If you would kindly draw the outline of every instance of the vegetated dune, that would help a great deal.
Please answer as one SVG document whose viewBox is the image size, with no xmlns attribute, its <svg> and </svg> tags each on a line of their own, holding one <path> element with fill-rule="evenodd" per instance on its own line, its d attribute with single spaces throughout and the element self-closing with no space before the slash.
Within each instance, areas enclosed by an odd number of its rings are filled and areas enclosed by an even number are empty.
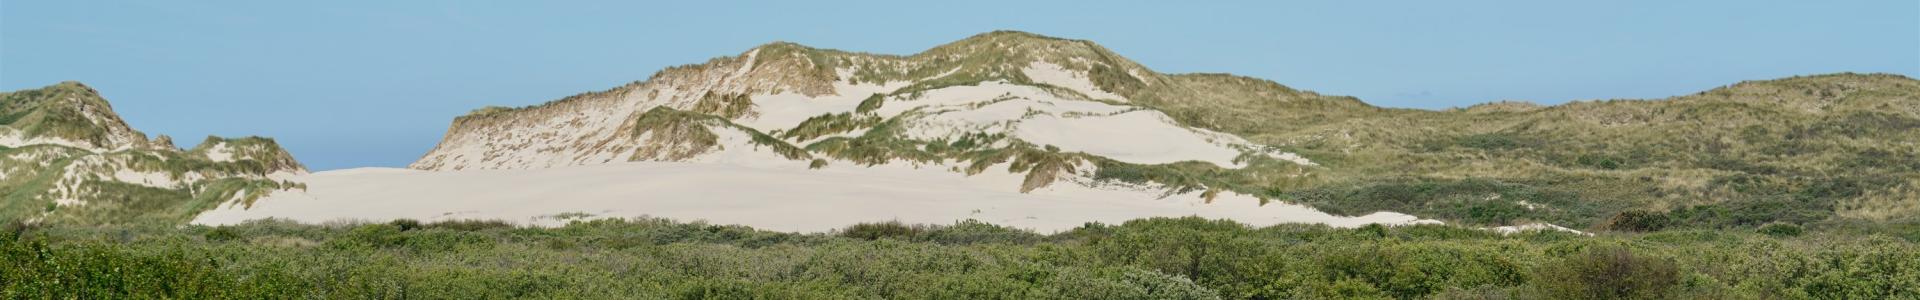
<svg viewBox="0 0 1920 300">
<path fill-rule="evenodd" d="M 407 168 L 438 173 L 378 174 L 328 173 L 288 179 L 313 185 L 252 203 L 260 211 L 236 212 L 230 204 L 200 222 L 228 223 L 250 218 L 280 217 L 300 220 L 502 218 L 524 223 L 561 223 L 550 215 L 653 216 L 743 224 L 782 230 L 819 230 L 861 221 L 949 222 L 969 218 L 1042 230 L 1135 217 L 1198 215 L 1252 223 L 1309 222 L 1349 225 L 1374 220 L 1337 218 L 1295 206 L 1270 205 L 1250 210 L 1256 198 L 1289 201 L 1344 215 L 1394 212 L 1505 231 L 1607 228 L 1623 214 L 1652 211 L 1698 228 L 1753 227 L 1771 223 L 1807 224 L 1840 216 L 1910 216 L 1913 186 L 1912 137 L 1920 136 L 1912 100 L 1920 81 L 1887 74 L 1836 74 L 1746 82 L 1691 95 L 1655 100 L 1584 101 L 1552 106 L 1504 104 L 1443 111 L 1377 108 L 1354 98 L 1322 95 L 1264 80 L 1221 74 L 1160 74 L 1090 42 L 996 31 L 904 56 L 846 52 L 777 42 L 699 64 L 664 69 L 646 80 L 521 108 L 486 107 L 455 119 L 440 143 Z"/>
<path fill-rule="evenodd" d="M 229 224 L 251 219 L 280 218 L 304 221 L 415 219 L 500 219 L 524 224 L 555 225 L 579 216 L 608 217 L 648 216 L 744 225 L 783 231 L 824 231 L 859 222 L 892 221 L 941 224 L 970 219 L 1042 231 L 1058 231 L 1093 222 L 1117 223 L 1136 218 L 1167 216 L 1222 218 L 1253 224 L 1320 223 L 1341 226 L 1422 222 L 1417 217 L 1395 213 L 1374 213 L 1358 217 L 1335 216 L 1302 206 L 1262 201 L 1247 190 L 1206 180 L 1155 181 L 1190 177 L 1169 164 L 1196 163 L 1208 169 L 1261 169 L 1260 182 L 1291 181 L 1320 166 L 1300 156 L 1252 143 L 1238 136 L 1184 125 L 1154 107 L 1138 104 L 1095 83 L 1096 65 L 1137 82 L 1159 76 L 1087 43 L 997 32 L 939 48 L 968 48 L 951 57 L 1006 57 L 989 61 L 953 62 L 937 49 L 913 58 L 844 53 L 774 43 L 704 64 L 668 69 L 646 81 L 524 108 L 488 108 L 457 118 L 443 141 L 406 170 L 365 168 L 285 178 L 306 184 L 306 189 L 281 191 L 246 206 L 227 205 L 199 216 L 195 224 Z M 1003 42 L 1023 45 L 1019 51 L 977 46 Z M 1101 178 L 1100 169 L 1127 168 Z"/>
<path fill-rule="evenodd" d="M 377 221 L 405 218 L 427 221 L 462 219 L 498 219 L 517 223 L 548 226 L 562 224 L 574 218 L 592 218 L 648 216 L 750 226 L 763 229 L 802 232 L 822 232 L 860 222 L 897 220 L 908 223 L 948 224 L 968 219 L 1045 232 L 1065 230 L 1091 222 L 1117 223 L 1132 219 L 1161 216 L 1194 216 L 1228 219 L 1255 225 L 1295 222 L 1320 223 L 1346 227 L 1375 223 L 1398 224 L 1428 222 L 1408 215 L 1382 212 L 1358 217 L 1333 216 L 1306 207 L 1276 202 L 1262 205 L 1253 197 L 1223 194 L 1209 204 L 1195 193 L 1159 197 L 1162 191 L 1119 188 L 1093 188 L 1067 183 L 1025 193 L 1007 189 L 1023 177 L 995 170 L 970 177 L 938 168 L 889 165 L 866 167 L 846 165 L 811 170 L 801 166 L 672 162 L 633 162 L 542 169 L 441 171 L 371 168 L 319 172 L 288 178 L 308 185 L 307 191 L 284 190 L 257 201 L 250 209 L 231 204 L 202 214 L 192 223 L 212 225 L 233 224 L 253 219 L 280 218 L 312 223 L 346 220 Z"/>
<path fill-rule="evenodd" d="M 267 180 L 270 173 L 299 174 L 307 170 L 272 138 L 256 137 L 229 138 L 210 136 L 193 148 L 179 149 L 168 135 L 150 137 L 126 124 L 97 89 L 78 82 L 68 81 L 40 88 L 0 92 L 0 222 L 100 225 L 155 225 L 176 226 L 203 210 L 221 203 L 243 203 L 281 188 L 296 188 L 297 184 Z"/>
</svg>

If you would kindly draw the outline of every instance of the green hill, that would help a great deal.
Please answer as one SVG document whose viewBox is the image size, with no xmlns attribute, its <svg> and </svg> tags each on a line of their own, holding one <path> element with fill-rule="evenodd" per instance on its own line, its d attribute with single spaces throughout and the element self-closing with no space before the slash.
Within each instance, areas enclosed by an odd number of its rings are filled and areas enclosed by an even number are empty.
<svg viewBox="0 0 1920 300">
<path fill-rule="evenodd" d="M 1325 121 L 1254 130 L 1196 122 L 1297 151 L 1328 167 L 1309 189 L 1277 191 L 1272 195 L 1346 213 L 1389 210 L 1496 225 L 1520 218 L 1599 226 L 1621 211 L 1664 211 L 1676 226 L 1742 227 L 1774 222 L 1804 223 L 1833 220 L 1911 220 L 1920 204 L 1914 189 L 1920 188 L 1920 147 L 1920 81 L 1894 75 L 1835 74 L 1740 83 L 1695 94 L 1665 99 L 1585 101 L 1547 107 L 1510 103 L 1496 103 L 1443 111 L 1385 110 Z M 1276 114 L 1299 115 L 1303 112 L 1275 110 Z"/>
</svg>

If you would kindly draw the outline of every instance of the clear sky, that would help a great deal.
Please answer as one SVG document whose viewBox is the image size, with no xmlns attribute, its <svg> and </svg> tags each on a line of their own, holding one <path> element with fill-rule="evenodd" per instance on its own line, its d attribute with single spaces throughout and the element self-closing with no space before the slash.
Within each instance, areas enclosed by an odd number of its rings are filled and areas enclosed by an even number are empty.
<svg viewBox="0 0 1920 300">
<path fill-rule="evenodd" d="M 660 68 L 740 53 L 756 45 L 778 40 L 852 51 L 907 54 L 979 33 L 1003 28 L 1094 41 L 1160 72 L 1224 72 L 1270 79 L 1297 88 L 1358 97 L 1374 105 L 1439 109 L 1497 100 L 1524 100 L 1550 104 L 1585 99 L 1667 97 L 1741 81 L 1833 72 L 1886 72 L 1920 78 L 1920 1 L 1578 1 L 1239 1 L 942 1 L 934 3 L 780 1 L 772 3 L 538 1 L 0 1 L 0 89 L 17 91 L 75 79 L 99 89 L 132 126 L 152 134 L 170 134 L 188 147 L 206 135 L 274 137 L 314 170 L 407 164 L 435 145 L 453 117 L 485 105 L 529 105 L 645 79 Z"/>
</svg>

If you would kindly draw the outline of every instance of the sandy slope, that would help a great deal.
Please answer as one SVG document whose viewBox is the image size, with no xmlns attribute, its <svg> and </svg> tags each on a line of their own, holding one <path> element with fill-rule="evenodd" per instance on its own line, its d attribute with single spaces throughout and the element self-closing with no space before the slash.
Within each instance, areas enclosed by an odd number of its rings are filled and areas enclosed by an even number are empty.
<svg viewBox="0 0 1920 300">
<path fill-rule="evenodd" d="M 1209 205 L 1190 194 L 1158 199 L 1159 192 L 1106 188 L 1094 189 L 1066 182 L 1025 195 L 1007 188 L 1018 185 L 1020 177 L 995 170 L 968 178 L 940 167 L 879 166 L 871 168 L 843 166 L 811 171 L 798 162 L 781 166 L 714 163 L 638 162 L 528 170 L 425 171 L 377 168 L 342 170 L 299 175 L 289 179 L 308 183 L 309 191 L 284 191 L 259 200 L 250 210 L 233 204 L 200 215 L 193 223 L 216 225 L 270 217 L 317 223 L 341 220 L 380 221 L 404 217 L 422 220 L 473 219 L 501 219 L 525 224 L 554 225 L 565 223 L 552 215 L 579 211 L 599 217 L 650 216 L 746 225 L 769 230 L 815 232 L 839 228 L 858 222 L 896 220 L 911 223 L 944 224 L 970 219 L 1046 232 L 1064 230 L 1090 222 L 1116 223 L 1143 217 L 1196 215 L 1211 218 L 1224 218 L 1257 225 L 1291 222 L 1325 223 L 1337 226 L 1355 226 L 1371 223 L 1399 224 L 1420 221 L 1406 214 L 1382 213 L 1359 217 L 1336 217 L 1300 206 L 1277 203 L 1259 206 L 1254 198 L 1225 194 Z"/>
</svg>

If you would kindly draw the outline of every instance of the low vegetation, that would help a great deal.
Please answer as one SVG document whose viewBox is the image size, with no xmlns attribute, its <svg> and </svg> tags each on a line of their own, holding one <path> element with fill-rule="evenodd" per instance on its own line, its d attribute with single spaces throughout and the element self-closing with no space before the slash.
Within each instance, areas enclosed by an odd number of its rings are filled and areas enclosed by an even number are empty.
<svg viewBox="0 0 1920 300">
<path fill-rule="evenodd" d="M 696 102 L 690 111 L 717 116 L 731 120 L 754 115 L 753 108 L 754 104 L 749 95 L 737 93 L 715 93 L 710 91 L 705 94 Z"/>
<path fill-rule="evenodd" d="M 635 151 L 630 160 L 680 161 L 720 149 L 720 137 L 713 130 L 734 130 L 747 136 L 747 142 L 755 147 L 769 147 L 771 151 L 791 160 L 807 160 L 813 158 L 806 150 L 754 129 L 732 123 L 726 119 L 709 114 L 673 109 L 662 105 L 643 113 L 636 118 L 632 137 L 651 139 Z"/>
<path fill-rule="evenodd" d="M 808 118 L 792 129 L 780 133 L 780 137 L 796 141 L 810 141 L 823 136 L 839 134 L 872 127 L 881 122 L 881 118 L 867 114 L 840 113 L 836 114 L 825 114 Z"/>
<path fill-rule="evenodd" d="M 1503 235 L 1480 229 L 1433 225 L 1340 229 L 1314 225 L 1285 225 L 1256 228 L 1224 220 L 1154 218 L 1114 225 L 1094 224 L 1055 234 L 1040 234 L 972 221 L 939 226 L 871 222 L 824 234 L 778 233 L 743 227 L 649 219 L 579 221 L 559 228 L 525 228 L 487 221 L 309 225 L 264 220 L 235 226 L 167 228 L 6 226 L 0 236 L 0 298 L 478 298 L 815 299 L 877 298 L 1060 299 L 1295 299 L 1304 298 L 1579 299 L 1756 298 L 1883 299 L 1920 296 L 1920 249 L 1912 241 L 1878 235 L 1837 232 L 1795 235 L 1717 230 L 1677 230 L 1586 237 L 1550 231 Z"/>
</svg>

